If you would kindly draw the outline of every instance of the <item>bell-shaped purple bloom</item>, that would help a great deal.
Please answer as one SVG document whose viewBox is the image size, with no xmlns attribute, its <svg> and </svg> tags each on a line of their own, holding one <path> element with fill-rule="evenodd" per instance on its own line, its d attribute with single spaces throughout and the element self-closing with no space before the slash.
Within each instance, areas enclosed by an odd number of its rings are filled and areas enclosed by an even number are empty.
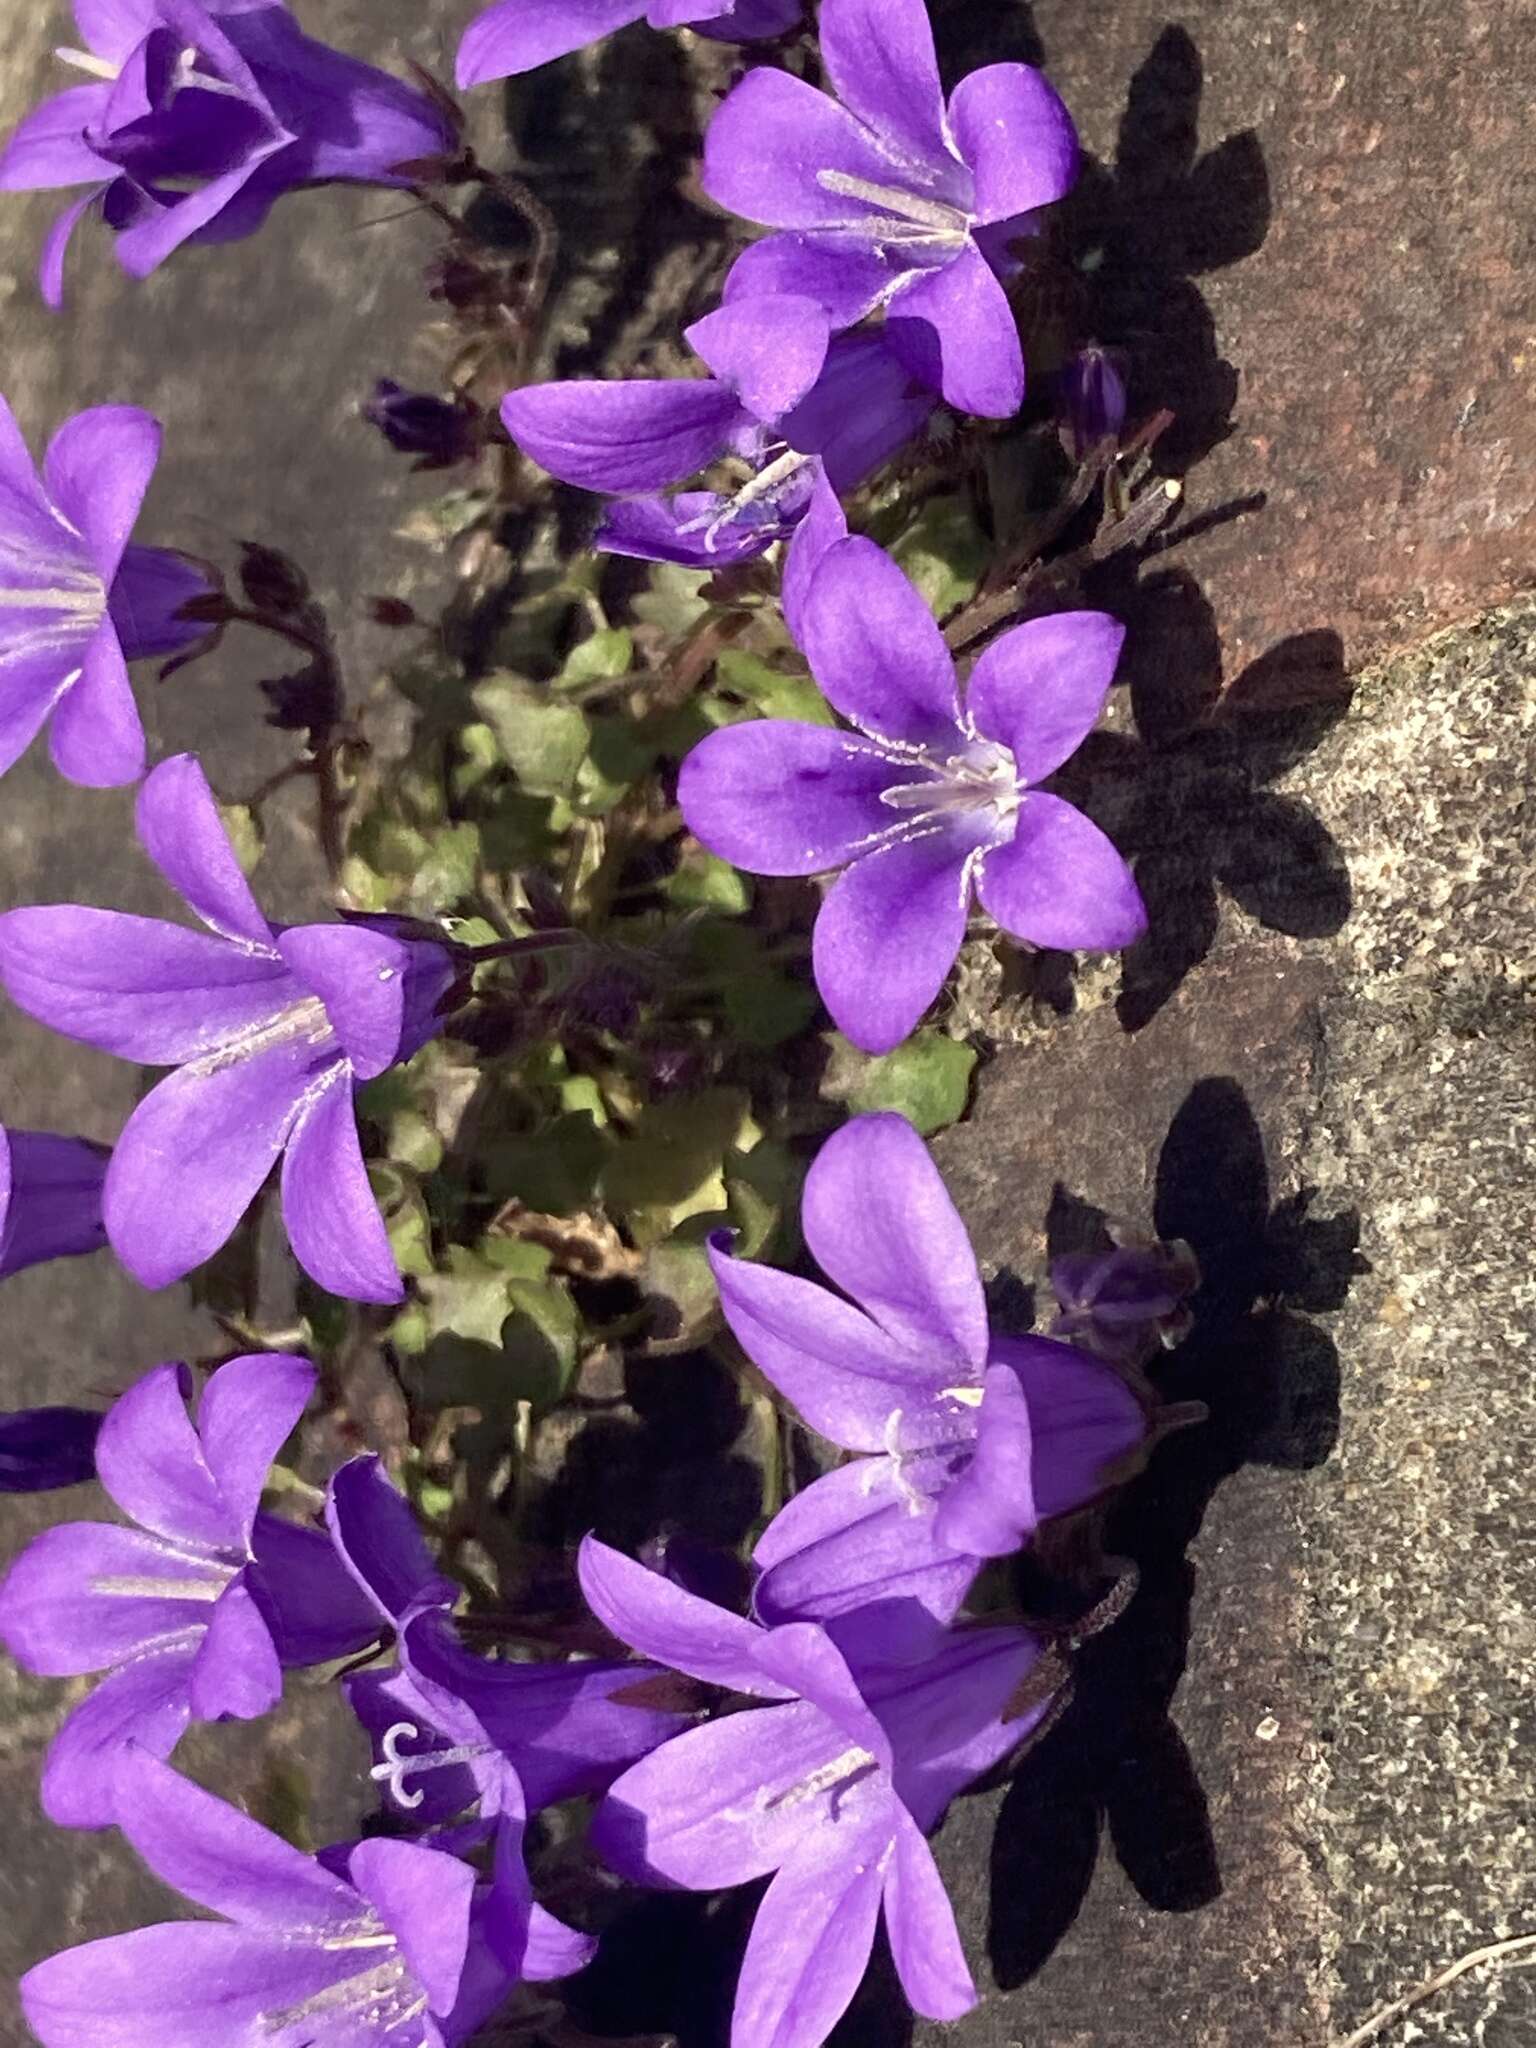
<svg viewBox="0 0 1536 2048">
<path fill-rule="evenodd" d="M 826 316 L 809 300 L 787 296 L 724 306 L 686 330 L 688 341 L 714 374 L 704 379 L 552 382 L 513 390 L 502 403 L 502 420 L 515 443 L 561 481 L 613 497 L 592 543 L 600 550 L 704 568 L 749 559 L 790 534 L 804 517 L 821 474 L 836 492 L 852 490 L 924 427 L 937 402 L 878 333 L 830 339 Z M 735 491 L 659 495 L 727 456 L 746 466 L 746 478 Z"/>
<path fill-rule="evenodd" d="M 0 1278 L 55 1258 L 84 1255 L 107 1243 L 102 1214 L 102 1190 L 110 1156 L 106 1149 L 86 1141 L 50 1134 L 0 1129 Z"/>
<path fill-rule="evenodd" d="M 743 217 L 781 231 L 745 252 L 727 295 L 790 292 L 818 299 L 839 329 L 884 306 L 893 342 L 920 374 L 960 410 L 988 417 L 1010 417 L 1024 396 L 1024 361 L 1014 316 L 994 265 L 1005 268 L 1008 242 L 1031 226 L 1027 216 L 1064 195 L 1076 178 L 1079 151 L 1072 119 L 1043 74 L 1026 65 L 1000 63 L 972 73 L 944 101 L 925 0 L 823 0 L 819 25 L 821 57 L 836 99 L 777 69 L 752 70 L 723 103 L 707 132 L 703 184 L 710 197 Z"/>
<path fill-rule="evenodd" d="M 1193 1322 L 1188 1300 L 1200 1284 L 1199 1266 L 1191 1249 L 1183 1240 L 1166 1241 L 1126 1237 L 1105 1251 L 1064 1254 L 1052 1261 L 1048 1277 L 1061 1309 L 1050 1325 L 1049 1333 L 1122 1367 L 1136 1369 L 1182 1340 Z"/>
<path fill-rule="evenodd" d="M 109 610 L 126 661 L 157 658 L 180 653 L 210 636 L 211 621 L 181 617 L 182 609 L 192 601 L 217 595 L 219 587 L 207 565 L 179 551 L 132 544 L 126 550 L 109 595 Z"/>
<path fill-rule="evenodd" d="M 0 979 L 21 1008 L 61 1032 L 127 1059 L 177 1069 L 153 1088 L 127 1121 L 107 1172 L 103 1207 L 109 1241 L 122 1263 L 147 1287 L 162 1287 L 184 1275 L 223 1246 L 279 1158 L 284 1216 L 297 1260 L 320 1285 L 346 1298 L 392 1303 L 404 1293 L 361 1153 L 354 1108 L 355 1087 L 418 1050 L 440 1027 L 436 1008 L 457 976 L 449 947 L 401 933 L 389 918 L 281 928 L 268 924 L 249 889 L 198 761 L 178 755 L 156 767 L 140 791 L 136 821 L 145 849 L 207 931 L 83 906 L 27 907 L 0 917 Z"/>
<path fill-rule="evenodd" d="M 453 151 L 456 139 L 445 111 L 424 93 L 304 35 L 283 0 L 76 0 L 74 13 L 85 50 L 58 53 L 89 81 L 64 90 L 23 121 L 0 157 L 0 190 L 81 188 L 45 244 L 40 277 L 48 304 L 61 304 L 66 245 L 81 216 L 94 205 L 116 235 L 119 262 L 132 277 L 146 276 L 186 241 L 230 241 L 254 233 L 281 194 L 296 187 L 337 181 L 399 185 L 401 167 Z"/>
<path fill-rule="evenodd" d="M 1061 371 L 1057 389 L 1057 414 L 1064 430 L 1063 439 L 1075 459 L 1082 462 L 1106 439 L 1117 443 L 1126 419 L 1127 395 L 1123 376 L 1114 356 L 1095 343 L 1076 352 Z"/>
<path fill-rule="evenodd" d="M 169 1755 L 189 1721 L 258 1718 L 280 1697 L 282 1666 L 347 1654 L 377 1634 L 377 1622 L 339 1567 L 324 1536 L 257 1513 L 266 1473 L 314 1390 L 315 1368 L 299 1357 L 267 1353 L 232 1360 L 210 1376 L 194 1426 L 186 1410 L 193 1379 L 185 1365 L 157 1366 L 117 1401 L 101 1425 L 95 1452 L 96 1473 L 111 1497 L 137 1527 L 73 1522 L 44 1531 L 15 1561 L 0 1588 L 0 1639 L 24 1668 L 46 1676 L 109 1673 L 64 1722 L 50 1748 L 41 1784 L 44 1808 L 61 1826 L 100 1827 L 113 1821 L 112 1778 L 122 1747 L 131 1741 L 160 1756 Z"/>
<path fill-rule="evenodd" d="M 115 1819 L 146 1865 L 164 1884 L 222 1918 L 216 1922 L 180 1920 L 94 1941 L 55 1955 L 26 1973 L 19 1988 L 27 2022 L 44 2048 L 121 2048 L 126 2041 L 151 2041 L 164 2048 L 442 2048 L 452 2048 L 478 2030 L 503 2001 L 513 1982 L 485 1948 L 476 1875 L 468 1865 L 438 1850 L 403 1841 L 369 1840 L 313 1858 L 144 1753 L 132 1751 L 117 1765 Z"/>
<path fill-rule="evenodd" d="M 1043 1653 L 1040 1641 L 1020 1627 L 957 1631 L 923 1664 L 849 1660 L 823 1629 L 809 1622 L 766 1628 L 709 1604 L 589 1537 L 580 1552 L 581 1583 L 594 1614 L 638 1652 L 701 1680 L 769 1703 L 729 1714 L 674 1738 L 617 1780 L 595 1816 L 593 1844 L 618 1873 L 639 1882 L 711 1890 L 774 1875 L 755 1918 L 736 1992 L 732 2048 L 819 2048 L 858 1988 L 882 1911 L 897 1971 L 915 2010 L 934 2019 L 956 2019 L 976 2002 L 950 1905 L 925 1837 L 963 1786 L 1002 1760 L 1040 1723 L 1049 1706 L 1025 1685 Z"/>
<path fill-rule="evenodd" d="M 470 460 L 480 452 L 485 443 L 485 417 L 480 407 L 462 393 L 449 400 L 434 394 L 410 390 L 389 379 L 379 379 L 372 396 L 362 409 L 364 416 L 397 451 L 417 457 L 417 469 L 436 470 Z"/>
<path fill-rule="evenodd" d="M 1128 866 L 1105 835 L 1071 804 L 1037 786 L 1073 753 L 1095 723 L 1112 680 L 1124 630 L 1106 614 L 1080 610 L 1032 620 L 1000 636 L 978 657 L 961 704 L 951 655 L 926 604 L 895 564 L 869 539 L 853 537 L 824 547 L 790 621 L 824 695 L 858 732 L 773 720 L 746 721 L 708 735 L 682 764 L 678 794 L 688 826 L 710 851 L 752 873 L 804 876 L 843 868 L 817 918 L 812 956 L 817 985 L 836 1023 L 861 1049 L 885 1052 L 905 1038 L 940 991 L 965 935 L 973 892 L 1001 930 L 1040 948 L 1117 950 L 1145 929 L 1144 905 Z"/>
<path fill-rule="evenodd" d="M 526 72 L 643 19 L 657 30 L 685 26 L 722 41 L 744 42 L 776 37 L 792 30 L 802 20 L 802 0 L 497 0 L 472 21 L 460 44 L 455 75 L 461 90 Z"/>
<path fill-rule="evenodd" d="M 884 1112 L 855 1118 L 824 1143 L 806 1178 L 800 1217 L 806 1245 L 838 1292 L 780 1270 L 732 1258 L 717 1244 L 710 1251 L 726 1321 L 750 1358 L 811 1427 L 840 1447 L 866 1455 L 827 1474 L 788 1502 L 757 1544 L 757 1612 L 770 1623 L 812 1618 L 829 1625 L 844 1648 L 874 1632 L 890 1647 L 925 1648 L 958 1609 L 983 1558 L 1010 1554 L 1045 1520 L 1091 1500 L 1148 1433 L 1142 1404 L 1117 1375 L 1067 1345 L 1036 1337 L 1006 1338 L 991 1334 L 977 1263 L 962 1222 L 922 1140 L 904 1117 Z"/>
<path fill-rule="evenodd" d="M 95 1447 L 103 1419 L 100 1413 L 68 1407 L 45 1407 L 0 1414 L 0 1493 L 25 1493 L 53 1490 L 92 1479 L 95 1475 Z"/>
<path fill-rule="evenodd" d="M 7 403 L 0 397 L 0 773 L 11 767 L 50 718 L 54 765 L 71 781 L 96 788 L 136 781 L 145 766 L 144 732 L 126 671 L 124 647 L 108 601 L 160 451 L 161 427 L 147 412 L 121 405 L 90 409 L 65 422 L 50 441 L 40 474 Z"/>
</svg>

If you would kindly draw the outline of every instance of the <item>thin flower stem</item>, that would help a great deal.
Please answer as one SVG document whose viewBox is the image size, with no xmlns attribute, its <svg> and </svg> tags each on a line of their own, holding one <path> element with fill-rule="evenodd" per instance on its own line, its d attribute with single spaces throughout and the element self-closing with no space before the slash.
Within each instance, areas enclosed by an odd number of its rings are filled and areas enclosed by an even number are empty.
<svg viewBox="0 0 1536 2048">
<path fill-rule="evenodd" d="M 1474 1969 L 1493 1964 L 1521 1967 L 1536 1963 L 1536 1933 L 1528 1933 L 1483 1946 L 1464 1955 L 1375 2013 L 1357 2029 L 1334 2044 L 1334 2048 L 1364 2048 L 1364 2044 L 1378 2037 L 1384 2029 Z"/>
</svg>

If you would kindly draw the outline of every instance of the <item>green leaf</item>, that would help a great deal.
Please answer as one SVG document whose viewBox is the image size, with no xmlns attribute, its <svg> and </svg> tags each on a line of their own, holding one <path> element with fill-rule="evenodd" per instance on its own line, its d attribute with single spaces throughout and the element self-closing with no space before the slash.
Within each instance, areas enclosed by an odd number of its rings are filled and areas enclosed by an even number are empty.
<svg viewBox="0 0 1536 2048">
<path fill-rule="evenodd" d="M 662 640 L 669 642 L 682 638 L 710 608 L 701 591 L 710 578 L 709 572 L 689 569 L 677 564 L 662 563 L 652 566 L 649 575 L 650 590 L 640 592 L 632 601 L 631 610 L 640 621 L 653 629 Z"/>
<path fill-rule="evenodd" d="M 787 673 L 774 668 L 754 655 L 728 647 L 717 657 L 716 674 L 720 685 L 753 703 L 764 716 L 832 726 L 836 724 L 835 714 L 807 672 Z"/>
<path fill-rule="evenodd" d="M 728 915 L 740 915 L 750 908 L 752 897 L 751 883 L 735 867 L 702 849 L 693 849 L 686 855 L 664 886 L 666 896 L 679 907 L 712 909 Z"/>
<path fill-rule="evenodd" d="M 633 638 L 627 628 L 603 628 L 592 633 L 572 650 L 553 685 L 556 690 L 578 690 L 590 684 L 620 679 L 629 671 L 633 657 Z"/>
<path fill-rule="evenodd" d="M 576 794 L 579 808 L 588 815 L 605 815 L 635 783 L 651 769 L 656 757 L 656 747 L 642 738 L 630 720 L 619 716 L 596 716 L 591 720 L 590 751 L 581 763 L 576 780 Z"/>
<path fill-rule="evenodd" d="M 964 1113 L 977 1056 L 973 1048 L 930 1028 L 921 1030 L 887 1055 L 872 1057 L 860 1052 L 838 1033 L 827 1035 L 832 1055 L 820 1090 L 825 1098 L 845 1103 L 852 1114 L 894 1110 L 907 1118 L 925 1137 L 957 1121 Z"/>
<path fill-rule="evenodd" d="M 928 500 L 906 531 L 890 547 L 891 554 L 918 589 L 936 616 L 945 616 L 974 595 L 991 553 L 990 543 L 981 530 L 967 495 L 952 494 Z"/>
<path fill-rule="evenodd" d="M 491 1144 L 484 1162 L 487 1185 L 492 1198 L 500 1202 L 513 1198 L 544 1214 L 567 1215 L 590 1204 L 610 1148 L 589 1109 L 580 1109 L 558 1117 L 543 1129 L 524 1136 L 511 1136 Z"/>
<path fill-rule="evenodd" d="M 219 814 L 242 871 L 247 877 L 252 874 L 262 857 L 265 841 L 262 825 L 251 808 L 243 804 L 219 804 Z"/>
<path fill-rule="evenodd" d="M 629 1134 L 615 1148 L 602 1174 L 602 1192 L 611 1205 L 626 1212 L 638 1240 L 655 1243 L 689 1215 L 725 1206 L 724 1160 L 753 1130 L 746 1091 L 721 1087 L 666 1099 L 642 1109 Z"/>
<path fill-rule="evenodd" d="M 570 793 L 590 744 L 590 727 L 586 717 L 577 706 L 545 702 L 526 681 L 510 673 L 491 676 L 476 686 L 472 693 L 474 704 L 495 735 L 500 750 L 525 790 L 540 796 Z"/>
</svg>

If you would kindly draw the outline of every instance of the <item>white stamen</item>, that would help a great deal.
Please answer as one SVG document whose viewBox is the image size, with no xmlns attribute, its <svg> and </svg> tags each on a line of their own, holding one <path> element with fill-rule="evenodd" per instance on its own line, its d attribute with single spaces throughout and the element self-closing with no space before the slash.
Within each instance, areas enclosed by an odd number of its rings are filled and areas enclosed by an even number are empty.
<svg viewBox="0 0 1536 2048">
<path fill-rule="evenodd" d="M 765 1811 L 802 1804 L 826 1791 L 834 1790 L 845 1781 L 877 1765 L 874 1755 L 860 1746 L 852 1746 L 785 1792 L 768 1797 L 764 1802 Z"/>
<path fill-rule="evenodd" d="M 54 55 L 59 61 L 90 76 L 109 82 L 115 82 L 120 74 L 118 69 L 106 60 L 88 52 L 69 46 L 61 46 L 55 48 Z"/>
<path fill-rule="evenodd" d="M 984 1398 L 984 1389 L 978 1386 L 963 1385 L 942 1389 L 942 1398 L 950 1399 L 968 1408 L 979 1408 Z"/>
<path fill-rule="evenodd" d="M 93 1578 L 89 1581 L 90 1590 L 95 1593 L 125 1597 L 192 1601 L 210 1603 L 217 1601 L 235 1574 L 233 1568 L 227 1568 L 219 1578 L 175 1580 L 144 1576 L 109 1576 Z"/>
<path fill-rule="evenodd" d="M 872 208 L 881 219 L 899 228 L 923 230 L 922 238 L 962 244 L 969 239 L 970 223 L 966 213 L 946 202 L 925 197 L 900 187 L 875 184 L 840 171 L 824 170 L 817 172 L 817 183 L 836 196 L 853 198 Z M 856 224 L 867 227 L 868 221 Z"/>
</svg>

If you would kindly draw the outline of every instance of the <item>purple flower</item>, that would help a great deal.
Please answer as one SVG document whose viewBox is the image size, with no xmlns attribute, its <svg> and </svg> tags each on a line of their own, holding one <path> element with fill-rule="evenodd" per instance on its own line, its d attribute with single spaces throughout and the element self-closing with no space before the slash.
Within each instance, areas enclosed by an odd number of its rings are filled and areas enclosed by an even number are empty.
<svg viewBox="0 0 1536 2048">
<path fill-rule="evenodd" d="M 162 1763 L 132 1750 L 117 1766 L 115 1819 L 146 1865 L 163 1883 L 223 1918 L 219 1922 L 175 1921 L 84 1944 L 53 1956 L 26 1973 L 19 1988 L 27 2022 L 45 2048 L 119 2048 L 128 2040 L 150 2040 L 164 2048 L 349 2048 L 450 2048 L 476 2031 L 504 2000 L 512 1981 L 486 1950 L 474 1870 L 450 1855 L 409 1842 L 373 1839 L 312 1858 Z M 527 1975 L 542 1974 L 535 1949 Z"/>
<path fill-rule="evenodd" d="M 452 151 L 456 140 L 446 115 L 427 95 L 304 35 L 281 0 L 76 0 L 75 16 L 85 49 L 58 53 L 88 79 L 49 100 L 22 123 L 0 157 L 0 190 L 83 188 L 50 232 L 41 261 L 42 292 L 50 305 L 61 304 L 66 246 L 81 216 L 94 205 L 116 234 L 118 261 L 132 277 L 146 276 L 186 241 L 230 241 L 254 233 L 284 191 L 334 181 L 400 185 L 399 167 Z"/>
<path fill-rule="evenodd" d="M 775 1874 L 758 1910 L 737 1987 L 732 2048 L 818 2048 L 851 2000 L 865 1969 L 881 1910 L 902 1986 L 917 2012 L 951 2020 L 973 2007 L 975 1995 L 941 1879 L 925 1839 L 957 1792 L 1012 1751 L 1044 1718 L 1048 1700 L 1019 1706 L 1043 1646 L 1023 1628 L 956 1631 L 925 1664 L 851 1663 L 822 1629 L 808 1622 L 767 1629 L 710 1605 L 589 1537 L 581 1548 L 580 1571 L 588 1602 L 607 1627 L 646 1657 L 770 1704 L 724 1716 L 674 1738 L 617 1780 L 595 1816 L 593 1844 L 617 1872 L 637 1882 L 710 1890 Z"/>
<path fill-rule="evenodd" d="M 182 608 L 194 600 L 217 596 L 220 587 L 208 565 L 178 551 L 131 544 L 125 551 L 109 596 L 109 610 L 126 661 L 176 655 L 210 637 L 216 622 L 180 617 Z"/>
<path fill-rule="evenodd" d="M 394 450 L 418 457 L 417 467 L 428 470 L 446 468 L 475 457 L 484 445 L 484 416 L 479 406 L 461 394 L 450 401 L 429 393 L 411 391 L 386 378 L 378 381 L 372 397 L 363 408 L 364 417 L 381 432 Z"/>
<path fill-rule="evenodd" d="M 258 1718 L 278 1701 L 282 1666 L 345 1654 L 371 1639 L 378 1626 L 338 1566 L 323 1536 L 257 1513 L 267 1471 L 314 1390 L 315 1368 L 299 1357 L 271 1353 L 237 1358 L 217 1370 L 205 1386 L 195 1429 L 186 1411 L 193 1379 L 185 1365 L 157 1366 L 117 1401 L 101 1425 L 95 1456 L 97 1475 L 114 1501 L 137 1527 L 85 1522 L 45 1530 L 16 1560 L 0 1588 L 0 1639 L 24 1668 L 49 1677 L 104 1671 L 109 1675 L 66 1719 L 50 1748 L 41 1783 L 44 1808 L 61 1826 L 100 1827 L 113 1821 L 112 1778 L 123 1744 L 132 1741 L 160 1756 L 169 1755 L 189 1721 Z"/>
<path fill-rule="evenodd" d="M 43 1133 L 0 1129 L 0 1279 L 46 1260 L 90 1253 L 107 1243 L 102 1216 L 102 1190 L 109 1159 L 108 1151 L 86 1141 Z"/>
<path fill-rule="evenodd" d="M 322 1287 L 347 1298 L 392 1303 L 404 1293 L 362 1157 L 353 1104 L 356 1086 L 419 1049 L 438 1029 L 437 1007 L 458 971 L 449 947 L 397 932 L 392 919 L 275 928 L 259 910 L 233 852 L 204 774 L 193 756 L 177 756 L 155 768 L 140 792 L 136 821 L 145 849 L 207 931 L 81 906 L 27 907 L 0 917 L 0 978 L 20 1008 L 67 1035 L 140 1063 L 177 1069 L 149 1092 L 125 1125 L 107 1173 L 103 1202 L 108 1239 L 121 1261 L 146 1287 L 161 1287 L 188 1273 L 224 1245 L 277 1160 L 282 1159 L 282 1210 L 297 1260 Z"/>
<path fill-rule="evenodd" d="M 738 42 L 774 38 L 796 27 L 802 18 L 801 0 L 497 0 L 472 22 L 459 47 L 455 78 L 462 89 L 523 73 L 600 39 L 643 18 L 655 29 L 688 26 L 709 37 Z"/>
<path fill-rule="evenodd" d="M 1078 172 L 1078 142 L 1069 114 L 1042 74 L 1023 64 L 999 64 L 971 73 L 944 102 L 925 0 L 822 0 L 820 51 L 836 100 L 780 70 L 752 70 L 723 103 L 707 132 L 703 184 L 710 197 L 743 217 L 782 231 L 746 251 L 726 295 L 792 292 L 819 300 L 840 329 L 884 306 L 891 340 L 914 368 L 956 408 L 992 418 L 1014 414 L 1024 396 L 1024 362 L 1014 316 L 994 266 L 1006 268 L 1009 241 L 1033 227 L 1027 216 L 1065 194 Z"/>
<path fill-rule="evenodd" d="M 1066 1254 L 1051 1261 L 1049 1278 L 1061 1310 L 1050 1326 L 1049 1335 L 1071 1342 L 1113 1364 L 1133 1369 L 1144 1365 L 1161 1350 L 1175 1346 L 1188 1332 L 1192 1319 L 1187 1303 L 1201 1282 L 1198 1264 L 1189 1246 L 1181 1240 L 1169 1241 L 1129 1238 L 1106 1251 Z"/>
<path fill-rule="evenodd" d="M 724 306 L 686 330 L 688 341 L 715 374 L 704 379 L 557 382 L 514 389 L 502 403 L 502 420 L 516 444 L 563 482 L 619 498 L 608 507 L 592 543 L 599 550 L 706 567 L 752 558 L 794 530 L 808 509 L 819 474 L 837 491 L 852 490 L 923 428 L 937 402 L 878 333 L 830 339 L 825 314 L 809 300 L 784 295 Z M 654 496 L 729 455 L 747 467 L 747 479 L 733 492 Z"/>
<path fill-rule="evenodd" d="M 99 1413 L 68 1407 L 46 1407 L 0 1414 L 0 1493 L 26 1493 L 51 1490 L 89 1480 L 95 1476 L 95 1447 L 103 1418 Z"/>
<path fill-rule="evenodd" d="M 76 783 L 99 788 L 134 781 L 143 773 L 146 743 L 109 597 L 160 451 L 161 428 L 149 414 L 131 407 L 99 407 L 80 413 L 62 425 L 49 444 L 40 476 L 7 403 L 0 397 L 0 773 L 14 764 L 51 716 L 51 754 L 60 772 Z"/>
<path fill-rule="evenodd" d="M 1114 674 L 1124 630 L 1106 614 L 1078 611 L 1033 620 L 996 638 L 973 665 L 962 709 L 951 656 L 928 608 L 900 570 L 871 540 L 855 537 L 825 545 L 789 620 L 825 695 L 858 733 L 783 721 L 751 720 L 710 734 L 683 762 L 678 793 L 688 826 L 709 850 L 751 873 L 803 876 L 843 868 L 817 918 L 813 951 L 815 979 L 834 1021 L 857 1046 L 878 1054 L 900 1043 L 938 993 L 964 939 L 972 893 L 1002 930 L 1038 947 L 1113 950 L 1129 945 L 1145 927 L 1144 907 L 1129 868 L 1105 835 L 1073 806 L 1036 786 L 1078 747 L 1098 715 Z"/>
<path fill-rule="evenodd" d="M 1057 412 L 1065 430 L 1063 437 L 1076 460 L 1082 462 L 1106 439 L 1117 442 L 1126 418 L 1127 398 L 1124 380 L 1113 356 L 1094 342 L 1074 354 L 1060 374 L 1057 393 Z"/>
<path fill-rule="evenodd" d="M 793 1498 L 758 1541 L 756 1610 L 769 1623 L 810 1619 L 829 1624 L 844 1649 L 874 1633 L 887 1646 L 927 1647 L 959 1608 L 982 1558 L 1012 1553 L 1042 1520 L 1078 1507 L 1104 1489 L 1112 1468 L 1143 1443 L 1148 1425 L 1140 1402 L 1115 1374 L 1065 1345 L 1036 1337 L 1004 1338 L 990 1333 L 980 1274 L 961 1220 L 921 1139 L 904 1117 L 883 1113 L 857 1117 L 826 1141 L 807 1175 L 800 1214 L 806 1243 L 823 1272 L 842 1292 L 710 1249 L 726 1321 L 750 1358 L 814 1429 L 837 1445 L 866 1455 L 829 1473 Z"/>
</svg>

